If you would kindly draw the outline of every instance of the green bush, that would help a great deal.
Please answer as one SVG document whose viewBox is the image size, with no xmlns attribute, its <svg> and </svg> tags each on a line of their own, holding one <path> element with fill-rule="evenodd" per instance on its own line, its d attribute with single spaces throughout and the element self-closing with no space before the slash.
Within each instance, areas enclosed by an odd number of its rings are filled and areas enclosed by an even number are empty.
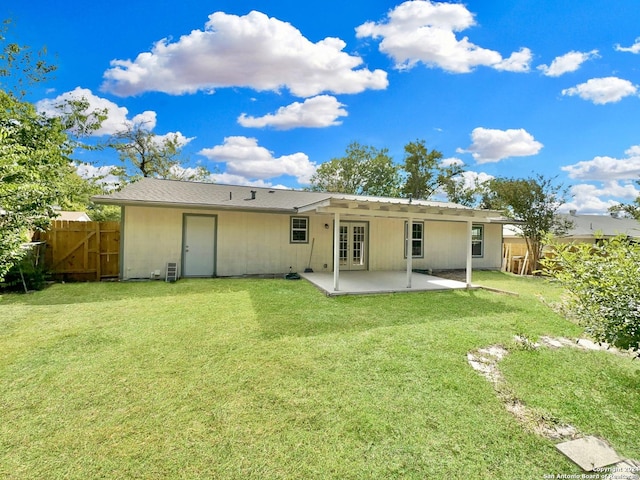
<svg viewBox="0 0 640 480">
<path fill-rule="evenodd" d="M 640 354 L 640 244 L 628 240 L 626 236 L 621 236 L 595 244 L 562 244 L 552 241 L 552 246 L 555 251 L 553 256 L 543 261 L 544 272 L 560 281 L 566 290 L 567 294 L 561 306 L 564 312 L 569 316 L 576 319 L 595 340 L 606 343 L 625 350 L 631 349 Z"/>
<path fill-rule="evenodd" d="M 31 246 L 21 260 L 11 267 L 5 276 L 4 280 L 0 285 L 3 289 L 12 291 L 37 290 L 42 290 L 46 284 L 46 273 L 44 263 L 44 244 L 37 246 Z"/>
</svg>

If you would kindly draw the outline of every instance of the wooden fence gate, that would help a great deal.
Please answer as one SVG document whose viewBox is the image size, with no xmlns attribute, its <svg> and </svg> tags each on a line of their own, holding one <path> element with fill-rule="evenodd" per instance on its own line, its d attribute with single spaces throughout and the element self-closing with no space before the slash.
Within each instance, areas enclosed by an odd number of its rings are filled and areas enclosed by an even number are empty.
<svg viewBox="0 0 640 480">
<path fill-rule="evenodd" d="M 48 231 L 39 234 L 39 240 L 46 242 L 45 263 L 48 271 L 55 279 L 74 281 L 100 281 L 104 279 L 114 279 L 119 277 L 120 227 L 120 222 L 89 222 L 54 220 Z"/>
</svg>

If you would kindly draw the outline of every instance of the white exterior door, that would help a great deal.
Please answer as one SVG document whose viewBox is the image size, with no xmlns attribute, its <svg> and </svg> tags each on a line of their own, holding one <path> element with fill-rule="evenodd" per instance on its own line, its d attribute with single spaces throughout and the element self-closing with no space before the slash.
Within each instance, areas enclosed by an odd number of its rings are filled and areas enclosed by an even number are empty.
<svg viewBox="0 0 640 480">
<path fill-rule="evenodd" d="M 368 224 L 365 222 L 345 222 L 340 224 L 340 243 L 339 247 L 340 265 L 340 270 L 366 270 L 368 263 Z"/>
<path fill-rule="evenodd" d="M 216 220 L 216 216 L 200 215 L 185 215 L 183 229 L 183 255 L 182 276 L 189 277 L 211 277 L 215 275 L 215 260 Z"/>
</svg>

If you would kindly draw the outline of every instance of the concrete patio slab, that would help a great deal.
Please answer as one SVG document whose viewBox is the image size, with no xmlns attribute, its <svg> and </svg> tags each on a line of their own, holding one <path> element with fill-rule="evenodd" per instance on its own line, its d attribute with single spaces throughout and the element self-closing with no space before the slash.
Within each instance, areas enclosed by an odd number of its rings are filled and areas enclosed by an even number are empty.
<svg viewBox="0 0 640 480">
<path fill-rule="evenodd" d="M 617 463 L 623 460 L 615 451 L 615 450 L 604 441 L 592 436 L 561 443 L 556 445 L 556 448 L 585 471 L 591 471 Z"/>
<path fill-rule="evenodd" d="M 413 272 L 411 282 L 411 287 L 407 288 L 407 272 L 389 271 L 347 271 L 340 272 L 338 292 L 334 290 L 333 272 L 299 273 L 300 276 L 316 286 L 330 296 L 343 295 L 366 294 L 431 291 L 458 289 L 467 289 L 466 283 L 425 274 Z"/>
</svg>

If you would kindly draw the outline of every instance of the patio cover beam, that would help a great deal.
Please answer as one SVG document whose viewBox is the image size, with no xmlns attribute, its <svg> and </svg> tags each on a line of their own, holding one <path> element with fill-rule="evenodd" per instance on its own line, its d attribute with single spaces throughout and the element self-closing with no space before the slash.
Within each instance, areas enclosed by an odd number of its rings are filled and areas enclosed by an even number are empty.
<svg viewBox="0 0 640 480">
<path fill-rule="evenodd" d="M 432 213 L 428 213 L 395 211 L 390 211 L 377 209 L 367 210 L 330 207 L 321 207 L 316 209 L 316 213 L 331 214 L 341 214 L 347 216 L 376 217 L 383 218 L 401 218 L 406 219 L 410 216 L 415 220 L 447 221 L 454 222 L 459 222 L 474 221 L 477 223 L 492 223 L 490 218 L 479 216 L 475 216 L 470 212 L 464 212 L 464 214 L 441 214 L 436 212 Z"/>
</svg>

